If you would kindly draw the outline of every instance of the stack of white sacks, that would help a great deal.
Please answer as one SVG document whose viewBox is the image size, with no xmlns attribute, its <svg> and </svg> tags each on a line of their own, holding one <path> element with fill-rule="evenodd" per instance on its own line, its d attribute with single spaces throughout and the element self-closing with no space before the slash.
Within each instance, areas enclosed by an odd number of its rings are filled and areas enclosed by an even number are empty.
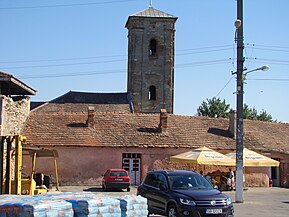
<svg viewBox="0 0 289 217">
<path fill-rule="evenodd" d="M 74 217 L 120 217 L 121 213 L 120 205 L 120 201 L 115 198 L 112 198 L 106 195 L 98 194 L 94 194 L 86 192 L 82 192 L 78 193 L 71 193 L 61 194 L 53 196 L 55 198 L 61 198 L 66 201 L 71 203 L 74 211 Z"/>
<path fill-rule="evenodd" d="M 72 204 L 66 201 L 62 200 L 42 200 L 36 201 L 38 200 L 32 200 L 22 206 L 20 217 L 69 217 L 73 217 L 74 215 L 72 207 Z"/>
<path fill-rule="evenodd" d="M 111 197 L 107 195 L 99 194 L 95 194 L 87 192 L 80 192 L 78 193 L 69 193 L 49 194 L 37 196 L 27 196 L 5 195 L 0 195 L 0 217 L 73 217 L 146 217 L 148 213 L 147 200 L 141 196 L 129 195 Z"/>
<path fill-rule="evenodd" d="M 72 204 L 64 200 L 51 200 L 45 199 L 41 196 L 30 196 L 0 195 L 0 217 L 58 217 L 73 217 L 74 215 L 72 207 Z"/>
<path fill-rule="evenodd" d="M 126 196 L 119 197 L 121 210 L 122 211 L 121 216 L 122 217 L 138 217 L 147 216 L 148 214 L 148 210 L 147 199 L 143 197 L 139 196 L 131 195 L 124 195 Z"/>
</svg>

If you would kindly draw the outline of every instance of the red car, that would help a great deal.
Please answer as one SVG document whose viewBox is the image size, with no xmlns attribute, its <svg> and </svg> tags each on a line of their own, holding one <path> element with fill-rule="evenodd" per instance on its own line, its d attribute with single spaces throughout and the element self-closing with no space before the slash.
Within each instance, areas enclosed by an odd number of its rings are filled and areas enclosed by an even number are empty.
<svg viewBox="0 0 289 217">
<path fill-rule="evenodd" d="M 130 190 L 130 178 L 126 170 L 122 169 L 110 169 L 108 170 L 107 170 L 103 177 L 102 182 L 102 188 L 106 190 L 111 189 L 127 189 L 128 193 Z"/>
</svg>

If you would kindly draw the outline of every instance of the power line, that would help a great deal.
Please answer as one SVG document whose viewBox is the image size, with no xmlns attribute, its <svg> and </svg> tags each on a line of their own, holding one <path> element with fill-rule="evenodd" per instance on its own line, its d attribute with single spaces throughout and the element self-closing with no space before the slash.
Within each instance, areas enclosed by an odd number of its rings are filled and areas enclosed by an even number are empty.
<svg viewBox="0 0 289 217">
<path fill-rule="evenodd" d="M 62 77 L 71 77 L 82 76 L 93 75 L 110 74 L 126 73 L 126 70 L 124 69 L 118 69 L 120 70 L 115 70 L 101 71 L 103 72 L 97 71 L 92 71 L 80 72 L 76 72 L 68 74 L 68 73 L 61 74 L 57 73 L 58 74 L 54 74 L 38 75 L 30 75 L 21 77 L 20 75 L 19 79 L 28 79 L 45 78 Z"/>
<path fill-rule="evenodd" d="M 72 77 L 88 75 L 110 74 L 120 73 L 124 73 L 127 71 L 124 69 L 114 69 L 116 70 L 98 71 L 88 71 L 82 72 L 66 73 L 60 74 L 62 73 L 53 74 L 35 75 L 33 75 L 19 76 L 19 79 L 33 79 L 59 77 Z M 179 64 L 175 67 L 177 68 L 190 67 L 206 65 L 211 65 L 218 64 L 226 62 L 228 62 L 228 60 L 216 60 L 212 61 L 208 61 L 196 62 L 181 64 Z"/>
<path fill-rule="evenodd" d="M 269 63 L 270 61 L 270 64 L 287 65 L 289 65 L 289 61 L 287 60 L 278 60 L 274 59 L 258 58 L 245 58 L 248 59 L 255 61 L 253 62 Z"/>
<path fill-rule="evenodd" d="M 233 45 L 221 45 L 219 46 L 201 47 L 197 48 L 193 48 L 176 50 L 176 56 L 188 55 L 193 54 L 206 53 L 211 52 L 215 52 L 227 50 L 233 50 L 234 53 L 235 49 L 231 47 Z M 128 56 L 125 54 L 121 54 L 117 55 L 98 56 L 86 57 L 75 57 L 69 58 L 49 59 L 31 60 L 27 60 L 7 61 L 0 61 L 0 63 L 19 63 L 38 62 L 45 62 L 64 61 L 81 60 L 92 59 L 111 58 L 117 57 L 121 57 Z M 252 55 L 251 53 L 250 57 L 245 58 L 248 60 L 253 60 Z M 282 48 L 284 47 L 274 46 L 263 46 L 266 47 L 273 47 Z M 274 50 L 276 51 L 280 51 L 289 52 L 289 47 L 288 50 Z M 183 53 L 181 52 L 186 52 L 184 51 L 197 51 L 195 52 Z M 257 49 L 259 48 L 256 48 L 255 44 L 253 44 L 254 46 L 250 48 Z M 236 58 L 232 58 L 233 61 Z M 221 48 L 219 49 L 214 49 L 216 48 Z"/>
<path fill-rule="evenodd" d="M 128 55 L 108 55 L 106 56 L 82 57 L 65 58 L 53 59 L 28 60 L 8 61 L 0 61 L 0 63 L 12 63 L 10 64 L 17 63 L 15 64 L 22 63 L 42 62 L 46 62 L 67 61 L 79 60 L 100 59 L 105 58 L 124 57 Z M 116 60 L 105 60 L 96 62 L 76 63 L 72 63 L 54 64 L 50 65 L 22 66 L 12 66 L 14 67 L 8 66 L 3 66 L 2 69 L 8 69 L 25 68 L 29 68 L 50 67 L 62 66 L 71 65 L 80 65 L 89 64 L 104 63 L 113 62 L 124 61 L 128 59 L 118 59 Z M 181 56 L 186 55 L 197 54 L 202 53 L 215 52 L 234 49 L 232 48 L 212 49 L 214 48 L 219 47 L 229 47 L 226 45 L 222 46 L 216 46 L 199 48 L 178 50 L 178 52 L 193 50 L 197 52 L 181 53 L 177 53 L 176 56 Z M 289 61 L 285 60 L 268 59 L 258 58 L 252 58 L 252 54 L 251 53 L 250 57 L 246 57 L 246 60 L 255 61 L 277 62 L 282 64 L 282 63 L 286 65 L 289 64 Z M 232 61 L 235 58 L 231 58 Z M 210 50 L 205 50 L 205 49 L 209 49 Z M 198 50 L 203 50 L 201 51 L 197 51 Z"/>
<path fill-rule="evenodd" d="M 211 65 L 217 64 L 226 63 L 230 61 L 230 57 L 229 59 L 225 59 L 215 60 L 207 61 L 193 62 L 180 64 L 176 64 L 176 67 L 180 68 L 189 67 L 196 66 Z"/>
<path fill-rule="evenodd" d="M 215 46 L 203 47 L 195 48 L 191 48 L 179 50 L 175 50 L 178 52 L 179 51 L 184 51 L 199 50 L 213 49 L 220 48 L 227 48 L 232 46 L 230 45 L 217 45 Z"/>
<path fill-rule="evenodd" d="M 263 81 L 285 81 L 285 82 L 289 81 L 289 79 L 285 78 L 285 79 L 280 78 L 282 79 L 277 78 L 275 79 L 247 79 L 245 80 L 250 80 Z"/>
<path fill-rule="evenodd" d="M 120 59 L 118 60 L 113 60 L 101 61 L 93 62 L 77 63 L 71 63 L 61 64 L 45 65 L 38 65 L 24 66 L 6 67 L 1 68 L 3 69 L 13 69 L 30 68 L 34 68 L 51 67 L 67 66 L 76 65 L 84 65 L 91 64 L 104 63 L 119 62 L 128 60 L 126 59 Z"/>
<path fill-rule="evenodd" d="M 120 54 L 118 55 L 113 55 L 101 56 L 83 57 L 62 58 L 56 59 L 49 59 L 31 60 L 26 60 L 8 61 L 0 61 L 0 63 L 19 63 L 38 62 L 45 62 L 64 61 L 80 60 L 93 59 L 109 58 L 120 57 L 127 57 L 127 55 L 125 54 Z M 226 46 L 214 46 L 210 47 L 205 47 L 201 48 L 189 49 L 177 50 L 177 52 L 187 51 L 200 50 L 210 49 L 205 51 L 200 51 L 188 53 L 180 54 L 182 53 L 176 53 L 176 56 L 183 55 L 196 54 L 201 53 L 212 52 L 216 52 L 225 50 L 229 50 L 228 48 L 226 49 L 215 49 L 213 48 L 220 47 L 228 47 Z"/>
<path fill-rule="evenodd" d="M 235 76 L 231 76 L 231 77 L 221 90 L 219 91 L 215 97 L 219 97 L 217 96 L 224 90 L 234 77 Z"/>
<path fill-rule="evenodd" d="M 79 60 L 96 59 L 108 58 L 121 57 L 128 56 L 126 55 L 110 55 L 106 56 L 102 56 L 86 57 L 77 57 L 67 58 L 51 59 L 47 59 L 31 60 L 25 60 L 9 61 L 0 61 L 0 63 L 21 63 L 38 62 L 48 62 L 65 61 Z"/>
<path fill-rule="evenodd" d="M 253 44 L 249 43 L 246 43 L 246 45 L 254 47 L 258 49 L 258 47 L 265 48 L 270 48 L 274 50 L 275 49 L 281 51 L 286 51 L 286 53 L 288 49 L 289 51 L 289 47 L 279 46 L 265 45 L 260 45 L 252 43 Z"/>
<path fill-rule="evenodd" d="M 98 64 L 105 63 L 118 62 L 127 61 L 127 57 L 126 59 L 107 60 L 88 62 L 68 63 L 55 64 L 37 65 L 16 66 L 2 66 L 1 68 L 6 70 L 7 69 L 15 69 L 34 68 L 41 68 L 54 67 L 58 67 L 76 65 Z M 6 61 L 0 62 L 1 63 L 26 63 L 39 62 L 43 62 L 48 61 L 46 62 L 63 61 L 82 60 L 105 58 L 127 56 L 125 55 L 113 55 L 109 56 L 90 57 L 76 58 L 67 58 L 57 59 L 37 60 L 33 60 L 23 61 L 23 60 L 11 62 L 10 61 Z M 210 64 L 217 61 L 218 62 L 222 61 L 225 62 L 229 60 L 230 59 L 224 59 L 222 60 L 215 60 L 209 61 L 195 62 L 182 64 L 185 68 L 185 65 L 190 64 L 194 64 L 192 65 L 198 64 L 202 64 L 200 65 L 206 64 Z M 220 51 L 218 50 L 212 50 L 208 51 L 205 52 L 211 52 Z M 185 55 L 189 55 L 188 53 L 186 54 L 182 54 Z"/>
<path fill-rule="evenodd" d="M 111 4 L 115 3 L 119 3 L 135 1 L 136 0 L 113 0 L 111 1 L 94 2 L 88 3 L 84 3 L 66 4 L 52 5 L 48 5 L 30 6 L 12 7 L 4 7 L 0 8 L 0 10 L 10 10 L 27 9 L 32 9 L 47 8 L 51 8 L 66 7 L 81 6 L 98 5 Z"/>
<path fill-rule="evenodd" d="M 55 67 L 69 66 L 76 65 L 81 65 L 94 64 L 103 63 L 120 62 L 128 60 L 126 59 L 121 59 L 117 60 L 113 60 L 101 61 L 94 62 L 76 63 L 57 64 L 47 65 L 33 65 L 28 66 L 2 67 L 2 69 L 15 69 L 30 68 Z M 180 64 L 178 64 L 175 66 L 182 67 L 188 67 L 196 65 L 207 65 L 223 63 L 230 61 L 230 58 L 228 59 L 212 60 L 208 61 L 192 62 Z"/>
<path fill-rule="evenodd" d="M 221 49 L 210 50 L 202 51 L 194 52 L 179 54 L 177 54 L 177 56 L 186 55 L 197 54 L 204 53 L 219 52 L 217 51 L 231 50 L 231 48 L 225 48 Z"/>
<path fill-rule="evenodd" d="M 276 49 L 268 48 L 264 48 L 252 47 L 248 47 L 251 48 L 258 50 L 274 51 L 277 52 L 289 52 L 289 50 Z"/>
</svg>

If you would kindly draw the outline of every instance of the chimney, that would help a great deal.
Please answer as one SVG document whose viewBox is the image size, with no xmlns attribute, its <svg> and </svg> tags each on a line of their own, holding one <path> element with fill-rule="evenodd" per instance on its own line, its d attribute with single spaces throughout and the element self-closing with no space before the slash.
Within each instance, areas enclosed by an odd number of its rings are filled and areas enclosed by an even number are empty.
<svg viewBox="0 0 289 217">
<path fill-rule="evenodd" d="M 94 127 L 95 119 L 94 121 L 95 117 L 95 110 L 93 106 L 89 106 L 88 109 L 88 114 L 87 123 L 87 127 L 92 127 L 92 128 Z"/>
<path fill-rule="evenodd" d="M 167 109 L 161 109 L 160 112 L 160 117 L 159 130 L 161 133 L 164 132 L 166 132 L 167 128 L 167 122 L 168 114 L 166 110 Z"/>
<path fill-rule="evenodd" d="M 235 138 L 236 134 L 236 114 L 235 110 L 233 110 L 231 109 L 229 113 L 230 113 L 229 116 L 229 129 L 228 129 L 230 137 Z"/>
</svg>

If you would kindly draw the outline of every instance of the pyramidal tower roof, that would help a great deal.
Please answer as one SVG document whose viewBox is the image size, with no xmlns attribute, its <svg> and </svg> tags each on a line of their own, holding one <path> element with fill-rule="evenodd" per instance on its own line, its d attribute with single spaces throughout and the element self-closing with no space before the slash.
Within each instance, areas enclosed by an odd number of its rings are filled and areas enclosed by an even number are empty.
<svg viewBox="0 0 289 217">
<path fill-rule="evenodd" d="M 151 5 L 150 7 L 146 9 L 129 16 L 128 20 L 127 21 L 125 26 L 128 27 L 129 20 L 132 18 L 155 18 L 170 19 L 177 20 L 177 17 L 174 16 L 161 11 L 153 8 Z"/>
<path fill-rule="evenodd" d="M 153 8 L 153 7 L 150 6 L 150 7 L 146 9 L 136 13 L 130 16 L 131 17 L 147 17 L 164 18 L 172 18 L 176 19 L 177 17 L 174 16 L 161 11 Z"/>
</svg>

